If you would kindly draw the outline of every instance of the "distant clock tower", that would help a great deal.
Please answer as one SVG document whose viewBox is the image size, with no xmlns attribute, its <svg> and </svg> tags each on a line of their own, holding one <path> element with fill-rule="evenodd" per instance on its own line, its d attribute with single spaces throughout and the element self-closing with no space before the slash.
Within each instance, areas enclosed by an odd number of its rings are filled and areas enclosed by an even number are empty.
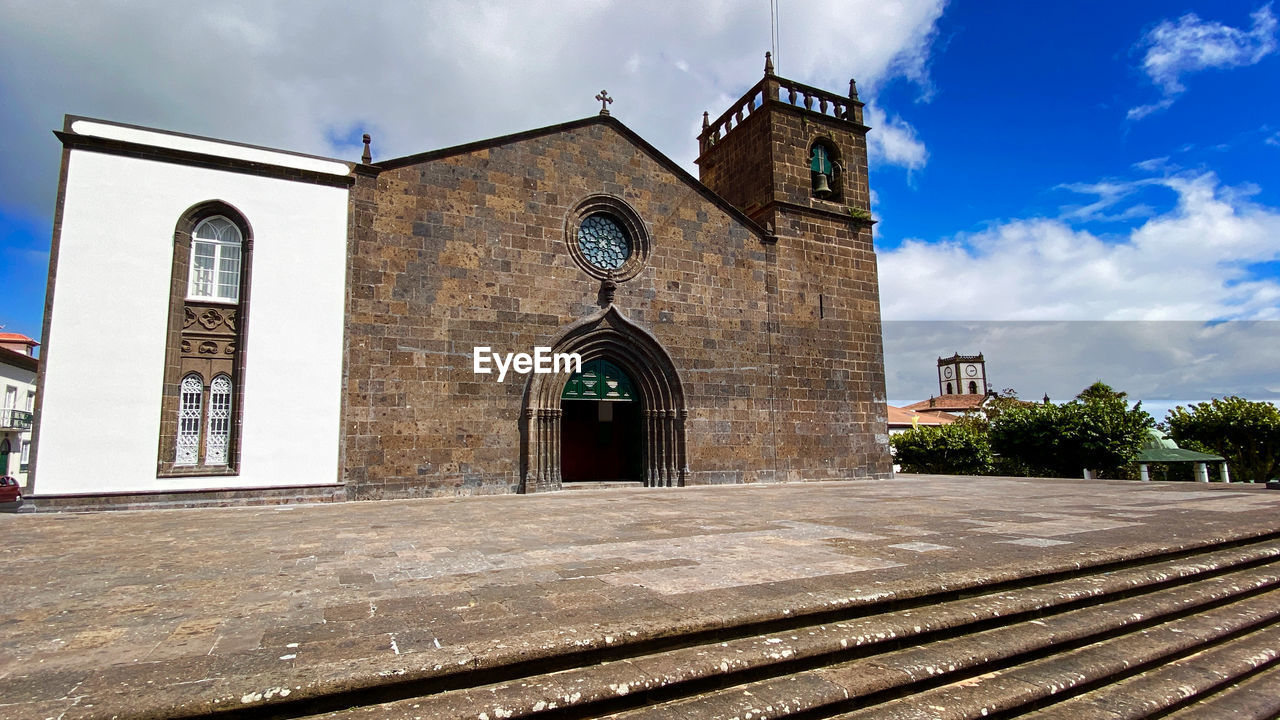
<svg viewBox="0 0 1280 720">
<path fill-rule="evenodd" d="M 972 356 L 961 355 L 957 353 L 950 358 L 938 358 L 938 368 L 940 395 L 970 394 L 975 395 L 985 395 L 988 390 L 985 362 L 982 353 Z"/>
</svg>

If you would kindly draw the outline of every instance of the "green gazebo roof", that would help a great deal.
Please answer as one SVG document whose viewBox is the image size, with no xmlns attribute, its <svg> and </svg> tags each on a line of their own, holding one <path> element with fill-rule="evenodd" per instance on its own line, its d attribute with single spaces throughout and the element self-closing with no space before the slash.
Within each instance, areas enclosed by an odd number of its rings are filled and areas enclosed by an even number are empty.
<svg viewBox="0 0 1280 720">
<path fill-rule="evenodd" d="M 1224 457 L 1178 448 L 1175 442 L 1164 435 L 1159 430 L 1150 429 L 1137 458 L 1137 462 L 1142 463 L 1206 462 L 1219 462 L 1224 461 Z"/>
<path fill-rule="evenodd" d="M 1178 448 L 1144 448 L 1138 455 L 1137 462 L 1142 463 L 1204 462 L 1219 462 L 1224 461 L 1224 457 Z"/>
</svg>

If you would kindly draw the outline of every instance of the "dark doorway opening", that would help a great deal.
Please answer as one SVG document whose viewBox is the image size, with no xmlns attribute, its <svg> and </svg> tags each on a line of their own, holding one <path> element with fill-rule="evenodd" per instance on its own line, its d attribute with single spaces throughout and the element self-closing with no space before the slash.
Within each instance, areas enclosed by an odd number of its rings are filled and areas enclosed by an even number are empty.
<svg viewBox="0 0 1280 720">
<path fill-rule="evenodd" d="M 581 370 L 568 380 L 561 393 L 561 416 L 560 451 L 562 481 L 568 483 L 602 481 L 642 482 L 644 475 L 642 442 L 643 430 L 641 407 L 633 384 L 625 371 L 602 357 L 583 364 Z"/>
<path fill-rule="evenodd" d="M 563 400 L 561 438 L 562 478 L 564 482 L 614 481 L 643 482 L 642 439 L 641 415 L 638 402 Z"/>
</svg>

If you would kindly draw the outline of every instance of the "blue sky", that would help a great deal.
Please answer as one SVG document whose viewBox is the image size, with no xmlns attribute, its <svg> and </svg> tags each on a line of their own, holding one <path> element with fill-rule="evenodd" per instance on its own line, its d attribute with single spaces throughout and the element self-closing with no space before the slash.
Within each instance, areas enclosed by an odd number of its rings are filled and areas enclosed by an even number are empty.
<svg viewBox="0 0 1280 720">
<path fill-rule="evenodd" d="M 1255 185 L 1254 201 L 1273 207 L 1280 204 L 1280 97 L 1280 57 L 1272 50 L 1250 65 L 1257 48 L 1276 45 L 1274 29 L 1263 38 L 1237 38 L 1241 56 L 1199 69 L 1192 48 L 1211 44 L 1214 23 L 1247 32 L 1255 28 L 1251 13 L 1268 6 L 1257 3 L 1203 3 L 1123 2 L 1021 3 L 959 2 L 948 5 L 938 22 L 930 60 L 928 88 L 897 78 L 878 95 L 878 103 L 907 119 L 929 151 L 927 164 L 917 172 L 884 166 L 875 185 L 888 220 L 879 237 L 881 247 L 892 247 L 904 237 L 935 239 L 982 228 L 1003 218 L 1057 215 L 1063 207 L 1090 203 L 1092 197 L 1072 192 L 1070 186 L 1151 178 L 1175 169 L 1213 171 L 1225 186 Z M 1198 15 L 1199 23 L 1187 23 L 1188 45 L 1178 78 L 1185 91 L 1171 95 L 1172 105 L 1141 118 L 1129 118 L 1129 111 L 1167 98 L 1161 86 L 1142 67 L 1153 43 L 1146 37 L 1165 23 L 1177 24 L 1186 15 Z M 1150 187 L 1124 199 L 1122 209 L 1146 203 L 1156 210 L 1169 210 L 1177 196 Z M 1101 234 L 1123 232 L 1131 223 L 1076 223 Z M 1166 162 L 1145 171 L 1134 165 L 1163 158 Z"/>
<path fill-rule="evenodd" d="M 887 344 L 888 399 L 907 403 L 935 392 L 932 356 L 985 351 L 993 376 L 1011 378 L 1023 396 L 1069 396 L 1099 376 L 1160 406 L 1234 392 L 1280 397 L 1280 352 L 1269 339 L 1280 316 L 1280 56 L 1276 7 L 1262 2 L 1020 2 L 919 0 L 818 3 L 781 0 L 779 74 L 838 92 L 855 76 L 872 126 L 871 165 Z M 0 168 L 0 325 L 38 337 L 60 153 L 52 131 L 71 113 L 355 160 L 359 133 L 372 132 L 376 158 L 413 153 L 591 115 L 599 88 L 609 88 L 613 114 L 695 174 L 696 135 L 703 109 L 715 115 L 758 79 L 770 41 L 769 2 L 404 2 L 361 6 L 343 1 L 39 3 L 0 0 L 0 126 L 8 156 Z M 1152 336 L 1141 323 L 1168 323 Z M 1053 351 L 1049 337 L 1074 351 Z"/>
</svg>

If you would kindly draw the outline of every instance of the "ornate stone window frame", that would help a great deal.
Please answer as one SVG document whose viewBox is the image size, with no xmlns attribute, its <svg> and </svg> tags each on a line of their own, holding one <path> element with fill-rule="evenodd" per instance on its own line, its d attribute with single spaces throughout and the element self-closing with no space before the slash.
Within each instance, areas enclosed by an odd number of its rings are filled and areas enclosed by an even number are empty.
<svg viewBox="0 0 1280 720">
<path fill-rule="evenodd" d="M 645 267 L 650 251 L 650 238 L 647 228 L 636 211 L 622 199 L 606 194 L 595 194 L 587 197 L 578 203 L 567 215 L 565 225 L 566 241 L 571 257 L 584 272 L 597 280 L 611 279 L 617 283 L 631 279 Z M 630 254 L 621 267 L 612 270 L 600 268 L 591 262 L 582 251 L 579 242 L 581 224 L 587 218 L 598 214 L 607 215 L 614 220 L 626 235 L 631 245 Z"/>
<path fill-rule="evenodd" d="M 174 233 L 166 352 L 160 412 L 160 435 L 158 444 L 157 477 L 232 476 L 239 474 L 244 377 L 253 252 L 253 232 L 246 216 L 233 206 L 221 200 L 210 200 L 193 206 L 179 216 Z M 218 216 L 232 223 L 240 233 L 242 243 L 238 301 L 188 298 L 193 234 L 201 222 Z M 225 461 L 207 463 L 208 418 L 202 418 L 199 456 L 197 464 L 177 464 L 177 441 L 182 380 L 192 374 L 199 376 L 203 384 L 202 408 L 210 408 L 211 383 L 220 375 L 226 375 L 232 391 Z"/>
</svg>

